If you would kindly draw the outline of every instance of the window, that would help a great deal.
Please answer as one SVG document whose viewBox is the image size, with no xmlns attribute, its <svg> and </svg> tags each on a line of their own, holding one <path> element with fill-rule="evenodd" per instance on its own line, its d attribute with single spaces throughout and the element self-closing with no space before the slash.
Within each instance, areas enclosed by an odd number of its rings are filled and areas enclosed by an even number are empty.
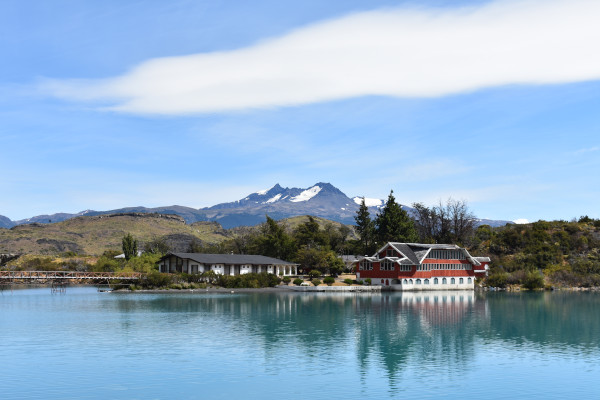
<svg viewBox="0 0 600 400">
<path fill-rule="evenodd" d="M 387 249 L 386 252 L 386 256 L 388 257 L 392 257 L 396 256 L 396 252 L 392 249 Z"/>
<path fill-rule="evenodd" d="M 416 284 L 421 284 L 421 279 L 417 279 L 416 282 Z"/>
<path fill-rule="evenodd" d="M 447 280 L 448 279 L 444 278 L 443 277 L 442 284 L 447 284 Z"/>
<path fill-rule="evenodd" d="M 455 284 L 455 278 L 451 278 L 451 284 Z"/>
<path fill-rule="evenodd" d="M 373 268 L 373 267 L 372 263 L 366 260 L 364 260 L 360 262 L 359 266 L 359 270 L 372 270 Z"/>
<path fill-rule="evenodd" d="M 407 279 L 404 279 L 403 282 L 403 284 L 407 284 L 408 283 Z"/>
<path fill-rule="evenodd" d="M 411 278 L 409 281 L 410 284 L 413 284 L 413 280 Z"/>
<path fill-rule="evenodd" d="M 401 265 L 400 267 L 400 271 L 409 272 L 413 269 L 412 268 L 410 265 Z"/>
<path fill-rule="evenodd" d="M 428 285 L 430 283 L 429 280 L 430 279 L 425 279 L 424 282 L 424 284 Z"/>
<path fill-rule="evenodd" d="M 463 284 L 464 283 L 464 279 L 462 278 L 460 278 L 459 281 L 460 284 Z"/>
<path fill-rule="evenodd" d="M 434 282 L 432 283 L 437 284 L 438 284 L 438 278 L 434 278 Z"/>
<path fill-rule="evenodd" d="M 472 278 L 468 278 L 468 282 L 469 284 L 472 283 Z"/>
<path fill-rule="evenodd" d="M 383 271 L 393 271 L 394 269 L 394 262 L 388 259 L 385 259 L 381 261 L 380 266 L 380 270 Z"/>
</svg>

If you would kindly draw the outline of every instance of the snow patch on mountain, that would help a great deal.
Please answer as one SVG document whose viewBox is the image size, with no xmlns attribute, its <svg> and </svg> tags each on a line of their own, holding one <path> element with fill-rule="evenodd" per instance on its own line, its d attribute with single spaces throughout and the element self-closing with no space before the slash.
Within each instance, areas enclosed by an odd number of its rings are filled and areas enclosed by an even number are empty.
<svg viewBox="0 0 600 400">
<path fill-rule="evenodd" d="M 277 201 L 281 198 L 282 195 L 280 194 L 278 194 L 276 195 L 265 202 L 263 203 L 265 204 L 269 203 L 273 203 Z"/>
<path fill-rule="evenodd" d="M 298 202 L 307 201 L 314 197 L 315 196 L 321 191 L 321 187 L 317 186 L 314 186 L 302 192 L 297 196 L 291 198 L 290 201 L 293 202 Z"/>
<path fill-rule="evenodd" d="M 384 202 L 384 201 L 380 199 L 368 198 L 364 197 L 366 207 L 379 207 L 383 206 Z M 353 201 L 358 205 L 360 205 L 362 201 L 363 197 L 358 197 L 358 196 L 353 198 Z"/>
<path fill-rule="evenodd" d="M 255 193 L 259 195 L 263 195 L 267 194 L 267 192 L 271 189 L 264 189 L 266 190 L 261 190 L 257 192 Z"/>
</svg>

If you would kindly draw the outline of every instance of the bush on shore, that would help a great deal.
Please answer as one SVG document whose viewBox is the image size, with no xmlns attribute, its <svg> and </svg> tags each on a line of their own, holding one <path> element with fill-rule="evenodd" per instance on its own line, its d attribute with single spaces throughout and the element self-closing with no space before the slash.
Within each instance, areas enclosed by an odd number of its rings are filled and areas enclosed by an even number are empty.
<svg viewBox="0 0 600 400">
<path fill-rule="evenodd" d="M 326 277 L 323 279 L 323 283 L 328 284 L 326 285 L 331 286 L 335 281 L 335 279 L 334 278 L 329 276 L 330 277 Z"/>
</svg>

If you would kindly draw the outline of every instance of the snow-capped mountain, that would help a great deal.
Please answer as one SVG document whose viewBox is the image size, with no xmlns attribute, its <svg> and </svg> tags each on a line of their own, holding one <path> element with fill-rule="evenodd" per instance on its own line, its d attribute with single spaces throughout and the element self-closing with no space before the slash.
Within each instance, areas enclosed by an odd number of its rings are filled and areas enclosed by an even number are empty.
<svg viewBox="0 0 600 400">
<path fill-rule="evenodd" d="M 181 216 L 188 223 L 203 221 L 215 221 L 219 223 L 225 228 L 230 228 L 245 225 L 251 226 L 264 222 L 267 215 L 277 220 L 284 218 L 302 215 L 312 215 L 347 224 L 355 224 L 354 218 L 363 198 L 359 196 L 351 198 L 329 183 L 319 182 L 307 188 L 284 188 L 278 184 L 268 189 L 252 193 L 239 200 L 199 209 L 181 206 L 168 206 L 152 208 L 147 208 L 142 206 L 103 211 L 86 210 L 75 214 L 62 213 L 36 216 L 25 220 L 13 221 L 5 217 L 0 216 L 0 227 L 7 228 L 17 225 L 31 223 L 44 223 L 59 222 L 72 218 L 87 215 L 92 216 L 104 214 L 129 213 L 152 213 L 173 214 Z M 385 200 L 370 198 L 365 198 L 365 202 L 373 219 L 381 208 L 385 205 Z M 486 223 L 495 226 L 502 226 L 510 221 L 501 221 L 481 220 L 479 224 Z M 412 216 L 415 212 L 410 206 L 401 206 Z"/>
<path fill-rule="evenodd" d="M 308 188 L 284 188 L 277 184 L 271 188 L 253 193 L 240 200 L 233 202 L 219 204 L 199 211 L 205 211 L 207 220 L 218 221 L 224 228 L 242 225 L 253 225 L 264 221 L 266 213 L 273 218 L 277 219 L 300 215 L 313 215 L 348 224 L 354 223 L 354 217 L 361 201 L 350 198 L 338 189 L 329 183 L 320 182 Z M 384 201 L 378 200 L 372 203 L 381 205 Z M 377 206 L 373 206 L 373 212 L 376 213 Z"/>
</svg>

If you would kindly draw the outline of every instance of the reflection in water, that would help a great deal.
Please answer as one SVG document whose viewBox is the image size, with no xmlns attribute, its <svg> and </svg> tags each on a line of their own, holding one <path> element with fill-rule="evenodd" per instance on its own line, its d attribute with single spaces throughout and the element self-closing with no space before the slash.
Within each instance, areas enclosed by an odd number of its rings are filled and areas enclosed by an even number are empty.
<svg viewBox="0 0 600 400">
<path fill-rule="evenodd" d="M 87 289 L 74 289 L 61 296 L 53 296 L 46 290 L 17 291 L 0 296 L 0 343 L 0 363 L 6 366 L 2 379 L 3 398 L 256 398 L 268 399 L 345 398 L 494 398 L 542 396 L 550 398 L 592 397 L 600 387 L 595 381 L 600 372 L 600 293 L 546 293 L 400 292 L 373 294 L 339 293 L 260 293 L 244 294 L 186 293 L 160 294 L 126 293 L 99 294 Z M 35 385 L 27 384 L 34 374 Z"/>
<path fill-rule="evenodd" d="M 374 359 L 383 364 L 392 389 L 399 387 L 403 369 L 417 366 L 422 369 L 424 377 L 428 376 L 428 369 L 435 366 L 439 374 L 440 367 L 447 376 L 459 375 L 473 354 L 474 338 L 476 334 L 476 318 L 483 318 L 485 313 L 485 302 L 476 302 L 473 292 L 421 292 L 384 295 L 379 298 L 362 298 L 357 304 L 358 310 L 363 316 L 356 328 L 358 341 L 358 359 L 364 374 L 370 369 L 369 361 Z M 479 303 L 483 307 L 476 307 Z"/>
<path fill-rule="evenodd" d="M 317 293 L 238 294 L 118 295 L 113 304 L 124 317 L 135 311 L 162 313 L 166 324 L 176 324 L 181 330 L 218 327 L 220 336 L 245 335 L 260 340 L 260 348 L 267 360 L 281 356 L 281 349 L 293 346 L 307 357 L 335 357 L 341 343 L 352 343 L 363 376 L 373 363 L 379 363 L 384 369 L 392 386 L 397 385 L 405 369 L 417 365 L 425 370 L 434 366 L 450 377 L 460 375 L 473 359 L 477 339 L 507 341 L 516 345 L 528 342 L 550 347 L 568 345 L 599 350 L 598 334 L 600 330 L 600 296 L 588 293 L 493 293 L 477 294 L 471 291 L 443 292 L 396 292 L 373 295 L 342 293 L 333 294 Z"/>
<path fill-rule="evenodd" d="M 124 296 L 113 304 L 125 315 L 138 308 L 165 314 L 165 322 L 178 324 L 183 331 L 218 320 L 222 335 L 242 334 L 261 340 L 261 347 L 267 360 L 280 356 L 282 348 L 293 346 L 307 357 L 337 357 L 341 344 L 353 343 L 363 376 L 369 368 L 369 363 L 376 360 L 386 371 L 392 383 L 407 365 L 417 362 L 425 365 L 446 365 L 448 375 L 459 374 L 472 355 L 477 322 L 485 319 L 485 301 L 477 298 L 472 291 L 451 292 L 387 293 L 377 295 L 351 294 L 300 294 L 296 293 L 223 295 L 163 295 L 147 297 Z"/>
<path fill-rule="evenodd" d="M 486 297 L 491 317 L 489 327 L 482 335 L 489 339 L 501 339 L 518 345 L 526 343 L 536 344 L 542 350 L 546 347 L 563 349 L 563 346 L 569 346 L 581 351 L 591 350 L 597 351 L 600 346 L 600 295 L 596 293 L 584 292 L 518 292 L 516 293 L 489 293 Z"/>
</svg>

